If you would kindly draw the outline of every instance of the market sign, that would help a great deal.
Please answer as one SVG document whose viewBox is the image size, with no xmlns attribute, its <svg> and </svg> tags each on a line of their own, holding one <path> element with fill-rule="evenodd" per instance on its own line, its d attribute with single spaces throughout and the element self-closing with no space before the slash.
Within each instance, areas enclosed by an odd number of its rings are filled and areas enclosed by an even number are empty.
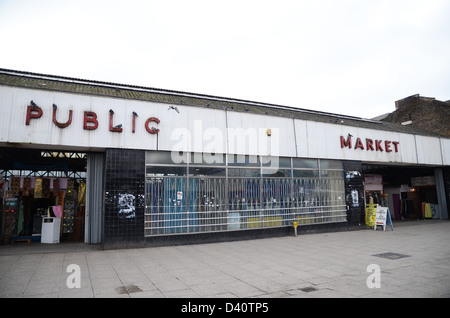
<svg viewBox="0 0 450 318">
<path fill-rule="evenodd" d="M 366 138 L 364 143 L 359 136 L 353 144 L 352 139 L 353 136 L 349 134 L 346 140 L 344 136 L 340 136 L 340 144 L 341 148 L 347 148 L 351 149 L 353 148 L 356 150 L 377 151 L 383 152 L 384 151 L 389 153 L 393 151 L 397 153 L 399 151 L 399 147 L 398 147 L 400 143 L 396 141 L 385 140 L 381 140 Z"/>
</svg>

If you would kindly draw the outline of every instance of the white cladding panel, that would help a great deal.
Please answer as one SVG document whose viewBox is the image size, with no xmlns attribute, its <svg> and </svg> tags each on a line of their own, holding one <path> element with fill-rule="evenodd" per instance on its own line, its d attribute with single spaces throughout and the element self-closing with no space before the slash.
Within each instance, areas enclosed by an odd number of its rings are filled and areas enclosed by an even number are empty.
<svg viewBox="0 0 450 318">
<path fill-rule="evenodd" d="M 174 150 L 213 153 L 257 154 L 262 155 L 350 160 L 369 162 L 446 165 L 450 165 L 450 139 L 415 135 L 372 129 L 295 119 L 179 105 L 173 105 L 179 110 L 169 109 L 171 105 L 151 102 L 29 89 L 0 86 L 0 143 L 34 144 L 43 147 L 47 145 L 56 147 L 60 146 L 89 150 L 109 148 L 121 148 L 170 151 Z M 84 112 L 94 112 L 97 116 L 98 128 L 94 130 L 83 130 Z M 27 107 L 32 99 L 43 111 L 41 118 L 32 118 L 26 126 Z M 69 117 L 69 110 L 73 111 L 72 123 L 67 128 L 59 128 L 52 122 L 53 104 L 57 105 L 56 119 L 61 123 L 65 123 Z M 110 117 L 109 110 L 114 110 L 113 125 L 122 124 L 122 132 L 113 132 L 109 130 Z M 151 134 L 146 130 L 145 123 L 151 117 L 159 118 L 160 123 L 153 121 L 147 126 L 161 130 L 158 134 Z M 383 151 L 369 149 L 367 140 L 380 141 Z M 341 147 L 341 136 L 346 143 L 350 134 L 351 148 L 347 146 Z M 135 119 L 135 133 L 132 132 L 133 111 L 139 115 Z M 385 141 L 390 142 L 391 152 L 385 152 Z M 398 143 L 396 152 L 393 142 Z M 358 138 L 361 143 L 356 147 Z"/>
<path fill-rule="evenodd" d="M 0 86 L 0 142 L 9 142 L 9 134 L 11 121 L 11 117 L 13 113 L 12 108 L 14 104 L 13 99 L 13 93 L 11 88 L 7 89 Z M 20 127 L 22 126 L 17 126 Z"/>
<path fill-rule="evenodd" d="M 178 111 L 169 108 L 168 104 L 152 103 L 134 100 L 119 99 L 15 88 L 0 87 L 0 99 L 1 119 L 0 142 L 25 143 L 56 146 L 60 145 L 87 148 L 123 148 L 153 150 L 171 150 L 177 148 L 187 151 L 213 150 L 219 152 L 225 152 L 226 137 L 225 130 L 225 113 L 207 109 L 177 106 Z M 32 99 L 42 110 L 42 116 L 37 119 L 31 119 L 29 125 L 25 124 L 27 109 Z M 98 128 L 94 130 L 83 130 L 85 112 L 94 112 L 97 116 Z M 67 122 L 69 115 L 69 109 L 73 111 L 72 122 L 67 128 L 59 128 L 52 122 L 53 104 L 57 104 L 57 114 L 56 119 L 61 123 Z M 157 117 L 161 123 L 150 122 L 148 128 L 160 129 L 160 134 L 150 134 L 145 127 L 146 120 L 152 117 Z M 109 127 L 110 117 L 109 113 L 110 109 L 114 111 L 113 120 L 113 126 L 122 124 L 122 132 L 110 132 Z M 135 133 L 132 132 L 133 111 L 139 114 L 135 119 Z M 222 135 L 218 136 L 219 131 Z"/>
<path fill-rule="evenodd" d="M 49 145 L 61 145 L 88 148 L 138 148 L 151 149 L 156 147 L 156 135 L 149 135 L 144 127 L 145 118 L 153 116 L 153 108 L 142 102 L 64 93 L 0 87 L 1 95 L 12 95 L 6 101 L 2 98 L 1 108 L 9 109 L 11 116 L 8 141 L 16 143 L 27 143 Z M 95 112 L 97 116 L 98 128 L 94 130 L 83 130 L 84 111 L 89 112 Z M 35 119 L 31 118 L 29 126 L 24 124 L 31 99 L 42 109 L 42 117 Z M 57 104 L 57 120 L 61 123 L 65 123 L 69 117 L 69 110 L 73 110 L 72 122 L 67 128 L 60 128 L 53 124 L 52 120 L 53 110 L 53 104 Z M 123 124 L 123 133 L 109 131 L 109 109 L 114 111 L 113 125 Z M 133 135 L 131 129 L 132 111 L 142 112 L 136 120 L 136 131 Z"/>
<path fill-rule="evenodd" d="M 293 123 L 292 119 L 262 115 L 233 112 L 228 111 L 227 114 L 228 153 L 239 154 L 285 156 L 296 156 L 295 147 L 295 139 Z"/>
<path fill-rule="evenodd" d="M 169 104 L 162 104 L 146 103 L 147 106 L 152 105 L 158 105 L 154 114 L 161 121 L 158 126 L 160 130 L 158 137 L 158 150 L 170 151 L 174 150 L 183 151 L 189 151 L 215 153 L 226 153 L 226 123 L 225 112 L 209 109 L 179 105 L 175 106 L 178 109 L 179 113 L 173 109 L 169 109 Z"/>
<path fill-rule="evenodd" d="M 440 140 L 437 138 L 417 135 L 416 138 L 417 156 L 419 164 L 436 164 L 441 165 L 442 163 L 441 147 Z"/>
<path fill-rule="evenodd" d="M 413 135 L 379 130 L 375 130 L 341 125 L 316 122 L 308 122 L 300 120 L 295 120 L 295 127 L 298 157 L 326 158 L 330 159 L 357 160 L 368 162 L 387 162 L 410 163 L 416 163 L 415 143 Z M 347 142 L 350 135 L 351 148 L 347 146 L 341 147 L 341 136 Z M 376 150 L 375 143 L 376 140 L 380 140 L 383 151 Z M 386 152 L 385 145 L 386 141 L 390 141 L 389 145 L 391 152 Z M 364 149 L 360 147 L 356 148 L 356 144 L 358 137 Z M 368 147 L 367 140 L 372 140 L 372 146 L 374 150 Z M 392 142 L 398 142 L 397 152 Z"/>
<path fill-rule="evenodd" d="M 399 133 L 399 137 L 398 141 L 400 142 L 399 147 L 399 153 L 401 157 L 401 161 L 399 162 L 406 163 L 411 163 L 416 164 L 417 162 L 417 154 L 415 141 L 415 137 L 416 136 L 407 134 Z"/>
<path fill-rule="evenodd" d="M 447 139 L 441 138 L 441 148 L 443 160 L 443 165 L 450 165 L 450 139 Z"/>
</svg>

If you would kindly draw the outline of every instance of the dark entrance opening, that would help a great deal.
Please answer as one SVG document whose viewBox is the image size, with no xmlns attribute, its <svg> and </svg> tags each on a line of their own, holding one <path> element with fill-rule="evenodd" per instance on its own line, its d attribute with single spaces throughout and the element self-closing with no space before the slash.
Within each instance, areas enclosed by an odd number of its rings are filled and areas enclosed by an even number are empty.
<svg viewBox="0 0 450 318">
<path fill-rule="evenodd" d="M 378 165 L 363 164 L 363 170 L 366 204 L 375 203 L 373 204 L 387 205 L 391 212 L 391 217 L 395 220 L 420 219 L 433 219 L 440 218 L 434 168 L 426 167 L 414 167 Z"/>
<path fill-rule="evenodd" d="M 86 197 L 86 186 L 87 154 L 79 152 L 0 147 L 0 244 L 6 244 L 18 242 L 40 242 L 42 235 L 41 231 L 44 218 L 60 217 L 59 238 L 61 242 L 84 242 L 84 232 Z"/>
</svg>

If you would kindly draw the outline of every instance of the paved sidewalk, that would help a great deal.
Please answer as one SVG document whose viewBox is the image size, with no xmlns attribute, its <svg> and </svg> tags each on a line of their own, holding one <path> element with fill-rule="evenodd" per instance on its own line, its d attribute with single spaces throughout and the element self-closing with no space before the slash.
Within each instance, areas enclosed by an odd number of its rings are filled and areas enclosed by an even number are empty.
<svg viewBox="0 0 450 318">
<path fill-rule="evenodd" d="M 110 250 L 101 250 L 96 246 L 81 244 L 42 244 L 14 246 L 0 246 L 0 297 L 89 297 L 107 297 L 238 298 L 335 297 L 450 297 L 450 221 L 426 220 L 394 224 L 395 230 L 365 230 L 304 235 L 233 242 L 181 246 Z M 69 288 L 67 282 L 69 277 L 69 286 L 76 283 L 76 271 L 66 272 L 71 263 L 79 266 L 80 288 Z M 381 271 L 378 279 L 372 268 L 371 264 L 378 266 Z"/>
</svg>

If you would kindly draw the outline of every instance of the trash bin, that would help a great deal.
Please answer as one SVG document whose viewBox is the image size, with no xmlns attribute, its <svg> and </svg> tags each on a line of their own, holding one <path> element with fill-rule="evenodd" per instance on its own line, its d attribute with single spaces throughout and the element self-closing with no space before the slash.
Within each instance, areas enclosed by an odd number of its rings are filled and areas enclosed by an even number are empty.
<svg viewBox="0 0 450 318">
<path fill-rule="evenodd" d="M 43 217 L 42 220 L 41 241 L 41 243 L 59 243 L 60 241 L 60 236 L 61 218 L 57 217 Z"/>
</svg>

